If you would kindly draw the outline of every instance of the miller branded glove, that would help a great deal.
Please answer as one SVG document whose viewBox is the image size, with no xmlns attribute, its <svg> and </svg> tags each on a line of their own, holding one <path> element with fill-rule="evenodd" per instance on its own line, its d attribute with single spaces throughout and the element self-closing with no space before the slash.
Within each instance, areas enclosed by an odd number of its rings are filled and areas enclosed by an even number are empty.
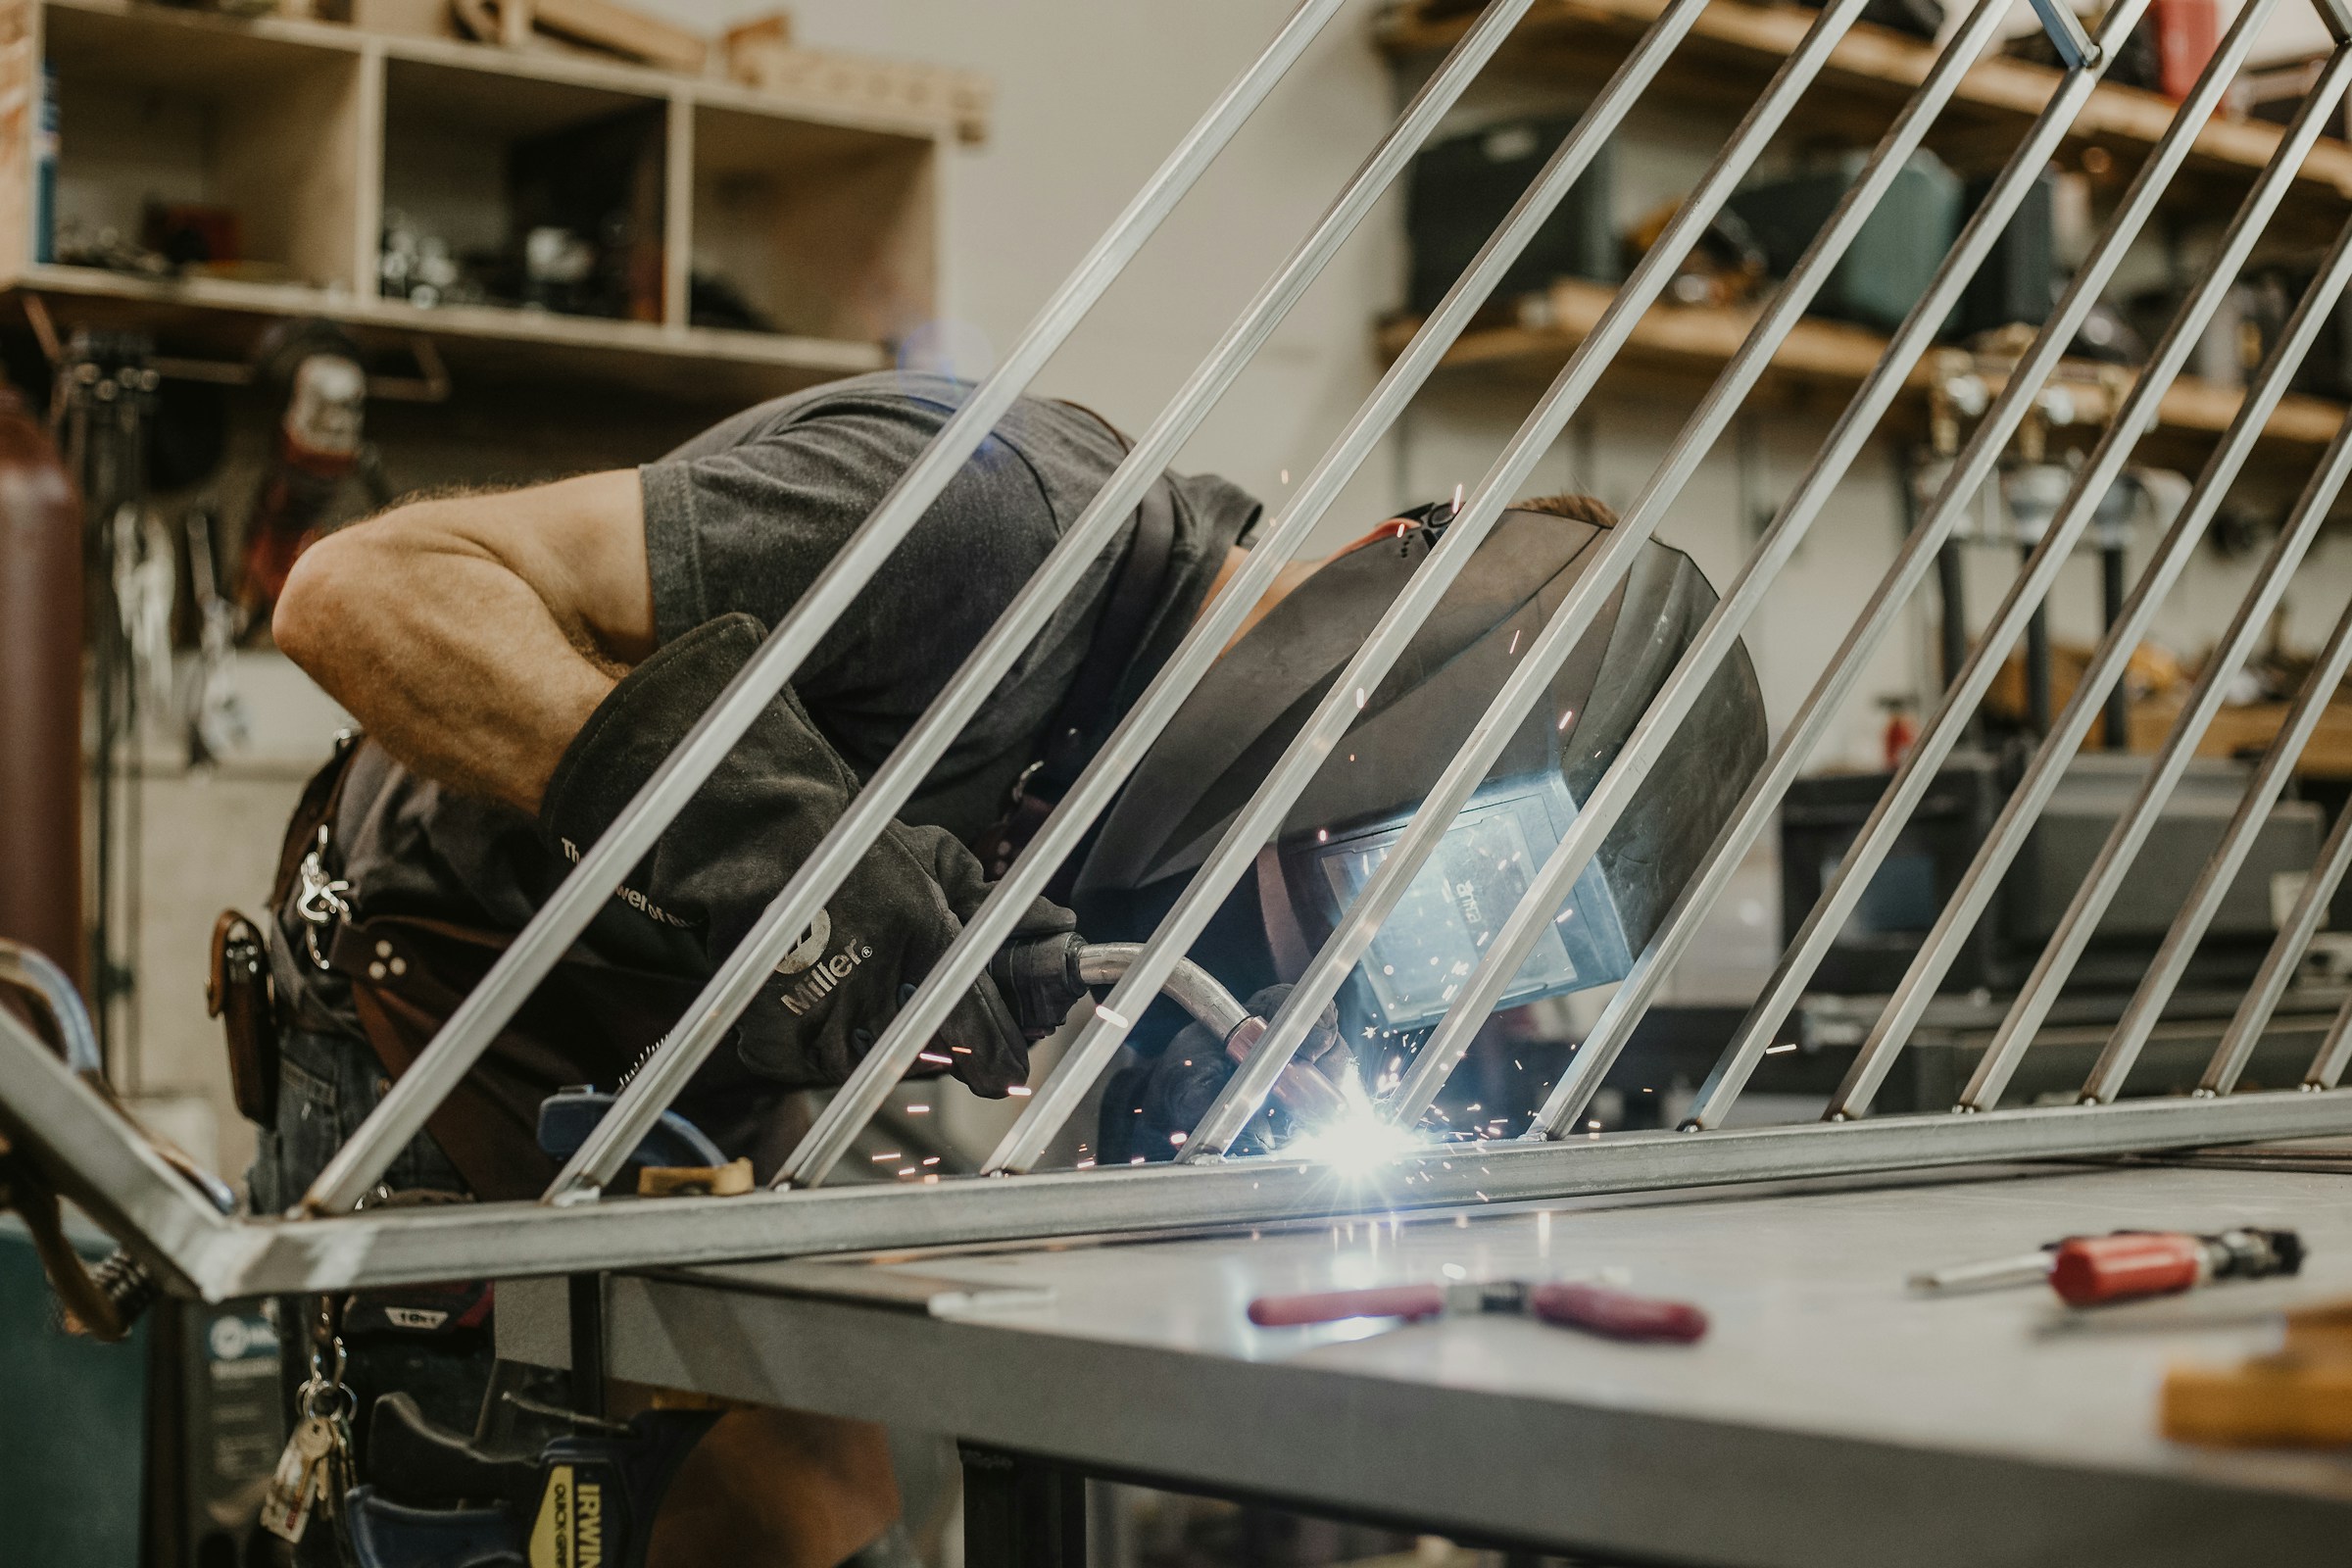
<svg viewBox="0 0 2352 1568">
<path fill-rule="evenodd" d="M 1140 1154 L 1148 1163 L 1173 1159 L 1239 1068 L 1212 1028 L 1196 1021 L 1177 1033 L 1155 1060 L 1115 1077 L 1103 1100 L 1100 1160 L 1105 1164 L 1127 1163 Z M 1352 1056 L 1339 1033 L 1336 1007 L 1328 1003 L 1300 1044 L 1294 1061 L 1316 1069 L 1336 1084 L 1354 1068 Z M 1294 1132 L 1289 1114 L 1269 1097 L 1270 1116 L 1262 1108 L 1231 1146 L 1231 1154 L 1263 1153 Z M 1261 989 L 1250 998 L 1246 1007 L 1252 1017 L 1270 1021 L 1288 999 L 1292 986 L 1280 984 Z"/>
<path fill-rule="evenodd" d="M 892 823 L 864 854 L 737 1023 L 737 1050 L 752 1069 L 794 1087 L 838 1085 L 846 1078 L 962 927 L 946 884 L 976 907 L 977 860 L 944 829 Z M 711 967 L 723 960 L 847 808 L 858 782 L 787 686 L 669 825 L 615 898 L 675 947 L 681 940 Z M 557 852 L 573 860 L 597 840 L 761 644 L 765 628 L 740 612 L 711 621 L 663 646 L 617 684 L 568 746 L 545 792 L 539 820 Z M 983 972 L 925 1049 L 976 1093 L 997 1099 L 1027 1078 L 1027 1040 L 993 981 Z"/>
</svg>

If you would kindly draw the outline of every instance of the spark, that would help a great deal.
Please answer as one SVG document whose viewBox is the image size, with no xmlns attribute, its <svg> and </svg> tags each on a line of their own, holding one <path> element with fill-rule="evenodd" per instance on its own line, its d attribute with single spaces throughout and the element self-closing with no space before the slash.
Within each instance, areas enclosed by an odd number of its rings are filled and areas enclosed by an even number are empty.
<svg viewBox="0 0 2352 1568">
<path fill-rule="evenodd" d="M 1465 486 L 1458 482 L 1454 489 L 1451 506 L 1452 515 L 1458 515 L 1462 509 Z"/>
<path fill-rule="evenodd" d="M 933 1155 L 925 1157 L 919 1162 L 926 1167 L 940 1163 L 942 1156 Z"/>
<path fill-rule="evenodd" d="M 1290 470 L 1287 467 L 1280 470 L 1280 482 L 1286 485 L 1291 482 Z"/>
<path fill-rule="evenodd" d="M 1124 1030 L 1131 1027 L 1131 1020 L 1117 1011 L 1105 1005 L 1098 1004 L 1096 1009 L 1097 1016 L 1106 1020 L 1118 1029 Z"/>
<path fill-rule="evenodd" d="M 1523 628 L 1515 629 L 1509 646 L 1506 652 L 1506 656 L 1515 654 L 1522 632 Z"/>
<path fill-rule="evenodd" d="M 1030 1096 L 1033 1092 L 1028 1085 L 1016 1085 L 1008 1088 L 1007 1094 L 1013 1097 L 1022 1098 Z"/>
<path fill-rule="evenodd" d="M 1318 843 L 1327 843 L 1329 839 L 1328 829 L 1318 829 L 1317 834 L 1317 839 Z"/>
<path fill-rule="evenodd" d="M 1185 1131 L 1179 1130 L 1171 1133 L 1169 1139 L 1170 1145 L 1180 1147 L 1186 1143 L 1188 1135 Z"/>
<path fill-rule="evenodd" d="M 927 1051 L 918 1052 L 918 1060 L 944 1065 L 951 1065 L 951 1056 Z"/>
<path fill-rule="evenodd" d="M 1354 705 L 1359 711 L 1367 706 L 1367 695 L 1365 689 L 1359 686 L 1356 690 L 1354 696 Z"/>
<path fill-rule="evenodd" d="M 906 1107 L 907 1114 L 922 1114 L 929 1113 L 932 1108 L 927 1102 L 918 1104 L 910 1104 Z"/>
<path fill-rule="evenodd" d="M 873 1162 L 880 1163 L 895 1161 L 905 1157 L 902 1152 L 889 1152 L 868 1156 Z"/>
<path fill-rule="evenodd" d="M 918 1174 L 916 1167 L 908 1166 L 901 1169 L 898 1173 L 901 1178 L 911 1176 Z"/>
<path fill-rule="evenodd" d="M 931 1173 L 921 1176 L 921 1183 L 927 1185 L 937 1185 L 940 1179 L 937 1173 Z"/>
<path fill-rule="evenodd" d="M 1556 726 L 1557 730 L 1564 732 L 1574 717 L 1575 711 L 1572 708 L 1562 712 Z"/>
<path fill-rule="evenodd" d="M 1778 1054 L 1795 1051 L 1798 1047 L 1793 1043 L 1784 1043 L 1766 1048 L 1764 1054 Z"/>
</svg>

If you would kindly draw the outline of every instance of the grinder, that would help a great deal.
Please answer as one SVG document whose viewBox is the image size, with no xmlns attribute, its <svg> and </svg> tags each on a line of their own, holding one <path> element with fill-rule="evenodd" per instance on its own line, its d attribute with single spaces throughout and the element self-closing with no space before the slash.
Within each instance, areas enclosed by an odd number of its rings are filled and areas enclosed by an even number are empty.
<svg viewBox="0 0 2352 1568">
<path fill-rule="evenodd" d="M 1505 512 L 1411 642 L 1260 856 L 1255 878 L 1236 889 L 1191 955 L 1239 994 L 1297 976 L 1393 847 L 1513 666 L 1583 575 L 1613 517 L 1595 502 L 1568 498 Z M 1718 600 L 1685 553 L 1649 542 L 1390 916 L 1339 998 L 1348 1039 L 1371 1025 L 1399 1034 L 1432 1026 L 1443 1014 Z M 1442 504 L 1413 514 L 1326 564 L 1272 610 L 1214 665 L 1134 773 L 1088 853 L 1073 887 L 1082 926 L 1095 940 L 1144 936 L 1152 929 L 1441 535 L 1450 511 Z M 1622 979 L 1762 761 L 1767 741 L 1760 691 L 1743 648 L 1724 663 L 1503 998 L 1506 1006 Z M 1132 1042 L 1148 1054 L 1161 1032 L 1146 1029 Z"/>
</svg>

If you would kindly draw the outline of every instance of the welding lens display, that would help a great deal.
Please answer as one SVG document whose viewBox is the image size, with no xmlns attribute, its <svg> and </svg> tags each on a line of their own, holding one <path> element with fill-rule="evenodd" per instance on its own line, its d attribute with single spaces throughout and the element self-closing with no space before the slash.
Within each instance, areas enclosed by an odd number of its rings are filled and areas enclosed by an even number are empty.
<svg viewBox="0 0 2352 1568">
<path fill-rule="evenodd" d="M 1360 968 L 1392 1027 L 1414 1027 L 1441 1017 L 1464 985 L 1556 842 L 1542 800 L 1520 797 L 1475 805 L 1456 818 L 1368 949 Z M 1351 904 L 1401 836 L 1399 827 L 1318 847 L 1313 858 L 1341 909 Z M 1511 1003 L 1578 988 L 1579 974 L 1557 930 L 1547 927 L 1503 999 Z"/>
</svg>

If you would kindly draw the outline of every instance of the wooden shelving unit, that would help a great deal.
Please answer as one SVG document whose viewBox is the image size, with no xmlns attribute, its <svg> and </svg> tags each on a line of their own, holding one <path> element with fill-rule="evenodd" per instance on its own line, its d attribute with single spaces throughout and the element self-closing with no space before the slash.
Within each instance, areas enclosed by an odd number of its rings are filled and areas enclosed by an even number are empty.
<svg viewBox="0 0 2352 1568">
<path fill-rule="evenodd" d="M 1819 13 L 1793 5 L 1713 0 L 1659 81 L 1661 90 L 1691 100 L 1745 105 L 1764 78 L 1792 51 Z M 1664 9 L 1664 0 L 1537 0 L 1497 59 L 1497 69 L 1567 88 L 1599 82 Z M 1934 63 L 1933 45 L 1875 25 L 1857 24 L 1838 42 L 1803 109 L 1807 124 L 1866 139 L 1882 131 Z M 1995 55 L 1983 60 L 1967 74 L 1930 142 L 1978 149 L 1977 162 L 1998 163 L 2028 122 L 2041 111 L 2060 80 L 2059 72 Z M 2069 146 L 2100 145 L 2129 170 L 2153 146 L 2173 119 L 2176 105 L 2159 94 L 2102 83 L 2075 122 Z M 1453 0 L 1397 0 L 1382 17 L 1375 36 L 1392 58 L 1406 59 L 1447 47 L 1467 30 L 1480 8 Z M 2282 137 L 2282 127 L 2262 122 L 2217 117 L 2198 134 L 2189 172 L 2240 183 L 2264 167 Z M 2302 166 L 2299 193 L 2328 208 L 2330 229 L 2352 188 L 2352 144 L 2324 138 Z M 2180 194 L 2194 200 L 2200 182 L 2191 177 Z"/>
<path fill-rule="evenodd" d="M 935 315 L 943 284 L 938 211 L 954 121 L 590 60 L 278 19 L 238 20 L 120 0 L 5 0 L 0 5 L 0 104 L 25 127 L 40 97 L 43 61 L 56 71 L 62 125 L 57 218 L 135 232 L 147 201 L 203 202 L 236 210 L 247 275 L 166 277 L 35 262 L 34 166 L 29 134 L 0 136 L 0 307 L 22 320 L 33 296 L 59 325 L 139 326 L 157 333 L 168 354 L 241 360 L 270 321 L 295 317 L 330 318 L 388 354 L 427 336 L 454 376 L 500 381 L 566 380 L 651 393 L 739 400 L 886 366 L 891 342 Z M 379 237 L 388 206 L 423 215 L 461 240 L 495 241 L 507 152 L 531 136 L 611 122 L 643 124 L 650 197 L 646 286 L 630 320 L 486 305 L 421 307 L 378 289 Z M 772 332 L 696 326 L 689 319 L 690 273 L 718 270 L 776 326 Z"/>
<path fill-rule="evenodd" d="M 1655 87 L 1665 102 L 1743 109 L 1819 15 L 1796 5 L 1715 0 L 1702 13 Z M 1599 84 L 1664 8 L 1664 0 L 1537 0 L 1496 60 L 1495 70 L 1527 86 L 1571 93 Z M 1933 45 L 1876 26 L 1858 24 L 1838 44 L 1802 109 L 1810 131 L 1863 145 L 1882 133 L 1936 58 Z M 2062 79 L 2055 70 L 1994 55 L 1972 68 L 1929 138 L 1955 166 L 1996 168 Z M 1519 302 L 1519 321 L 1476 327 L 1459 339 L 1443 363 L 1451 369 L 1551 373 L 1585 338 L 1612 297 L 1610 288 L 1562 278 L 1541 296 Z M 1672 374 L 1712 374 L 1734 354 L 1761 309 L 1661 304 L 1642 318 L 1622 358 L 1628 366 Z M 2218 117 L 2204 127 L 2172 197 L 2183 203 L 2228 199 L 2265 166 L 2284 135 L 2281 126 Z M 1769 373 L 1783 383 L 1850 390 L 1872 371 L 1886 340 L 1866 328 L 1809 318 L 1788 334 Z M 2121 179 L 2143 159 L 2170 123 L 2176 105 L 2158 94 L 2102 83 L 2075 122 L 2069 148 L 2102 147 Z M 2324 137 L 2309 155 L 2275 231 L 2333 231 L 2352 193 L 2352 144 Z M 1479 9 L 1460 0 L 1396 0 L 1380 19 L 1375 37 L 1390 58 L 1405 63 L 1450 46 L 1469 28 Z M 2182 377 L 2164 399 L 2159 429 L 2181 438 L 2208 438 L 2224 430 L 2242 400 L 2241 392 Z M 2333 437 L 2346 410 L 2326 400 L 2290 394 L 2265 427 L 2268 443 L 2316 448 Z M 2107 416 L 2113 388 L 2094 366 L 2068 366 L 2060 373 L 2078 427 L 2093 427 Z M 1418 323 L 1408 319 L 1383 324 L 1378 337 L 1383 356 L 1394 357 Z M 1935 372 L 1926 359 L 1910 372 L 1911 389 L 1924 397 Z"/>
<path fill-rule="evenodd" d="M 1553 373 L 1591 331 L 1613 296 L 1605 286 L 1565 279 L 1557 282 L 1525 314 L 1542 319 L 1542 325 L 1504 324 L 1473 328 L 1458 339 L 1442 364 L 1449 368 L 1515 369 L 1534 374 Z M 1629 338 L 1621 363 L 1671 374 L 1709 375 L 1732 358 L 1760 313 L 1759 309 L 1660 304 L 1646 312 Z M 1886 346 L 1886 338 L 1856 325 L 1807 318 L 1793 327 L 1773 359 L 1770 374 L 1792 382 L 1848 390 L 1870 375 Z M 2241 402 L 2243 393 L 2182 376 L 2161 404 L 2159 429 L 2191 438 L 2211 437 L 2225 429 Z M 2346 413 L 2342 406 L 2321 399 L 2289 393 L 2267 423 L 2265 440 L 2283 445 L 2318 448 L 2332 439 Z M 2068 364 L 2056 379 L 2073 405 L 2073 423 L 2094 428 L 2110 415 L 2111 387 L 2094 365 Z M 1402 318 L 1386 323 L 1378 337 L 1384 358 L 1398 354 L 1419 323 Z M 1935 372 L 1925 358 L 1909 374 L 1910 389 L 1924 396 Z"/>
</svg>

